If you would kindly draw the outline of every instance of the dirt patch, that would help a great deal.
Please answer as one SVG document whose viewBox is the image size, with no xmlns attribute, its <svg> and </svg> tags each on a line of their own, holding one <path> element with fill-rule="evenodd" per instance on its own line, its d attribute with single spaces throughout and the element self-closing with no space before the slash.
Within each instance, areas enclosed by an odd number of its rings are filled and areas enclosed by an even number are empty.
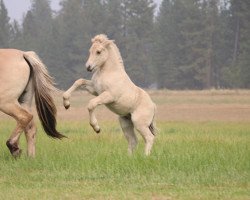
<svg viewBox="0 0 250 200">
<path fill-rule="evenodd" d="M 237 90 L 233 91 L 229 90 L 223 90 L 219 91 L 215 90 L 203 91 L 166 91 L 149 91 L 150 95 L 157 105 L 157 112 L 156 117 L 157 121 L 224 121 L 241 122 L 243 121 L 250 122 L 250 91 L 246 90 Z M 71 104 L 71 108 L 66 111 L 62 105 L 62 101 L 60 96 L 56 97 L 56 102 L 58 110 L 58 121 L 85 121 L 89 119 L 87 109 L 86 110 L 87 102 L 93 97 L 85 92 L 77 92 L 72 94 Z M 109 121 L 116 120 L 118 117 L 104 106 L 100 106 L 96 112 L 97 118 L 100 120 Z M 7 118 L 7 116 L 0 112 L 0 119 Z M 34 117 L 37 118 L 36 112 Z"/>
<path fill-rule="evenodd" d="M 234 122 L 241 121 L 250 121 L 250 106 L 245 105 L 229 104 L 231 105 L 226 104 L 214 105 L 209 105 L 203 104 L 205 105 L 193 104 L 183 104 L 179 105 L 158 105 L 157 119 L 161 121 L 236 121 Z"/>
</svg>

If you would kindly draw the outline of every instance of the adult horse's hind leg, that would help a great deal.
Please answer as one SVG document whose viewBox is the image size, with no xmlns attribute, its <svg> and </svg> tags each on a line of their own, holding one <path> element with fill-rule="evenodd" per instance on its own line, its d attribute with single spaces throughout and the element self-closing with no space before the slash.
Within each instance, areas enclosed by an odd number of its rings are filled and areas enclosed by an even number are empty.
<svg viewBox="0 0 250 200">
<path fill-rule="evenodd" d="M 21 154 L 21 150 L 19 147 L 19 139 L 21 134 L 25 129 L 32 119 L 33 117 L 30 113 L 21 107 L 17 102 L 14 103 L 8 103 L 1 107 L 1 110 L 5 113 L 13 117 L 17 121 L 17 125 L 10 137 L 7 141 L 6 144 L 9 149 L 11 153 L 14 157 L 18 156 Z"/>
<path fill-rule="evenodd" d="M 119 121 L 123 132 L 128 142 L 128 153 L 131 155 L 136 147 L 137 145 L 137 138 L 134 131 L 134 126 L 131 120 L 131 116 L 127 116 L 129 117 L 119 117 Z"/>
<path fill-rule="evenodd" d="M 34 157 L 35 155 L 35 139 L 36 131 L 36 126 L 33 119 L 29 123 L 24 130 L 26 138 L 27 144 L 27 155 L 31 157 Z M 26 92 L 23 97 L 21 106 L 26 110 L 30 112 L 31 112 L 32 100 L 34 91 L 31 80 L 26 88 Z"/>
<path fill-rule="evenodd" d="M 25 133 L 27 144 L 27 152 L 28 156 L 33 157 L 35 156 L 35 142 L 36 128 L 33 118 L 31 121 L 25 129 Z"/>
</svg>

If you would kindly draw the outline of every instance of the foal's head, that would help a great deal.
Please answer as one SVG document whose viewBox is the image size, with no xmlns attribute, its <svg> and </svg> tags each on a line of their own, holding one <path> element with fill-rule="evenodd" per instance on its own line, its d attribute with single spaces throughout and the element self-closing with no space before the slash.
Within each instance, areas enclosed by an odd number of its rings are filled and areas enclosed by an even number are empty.
<svg viewBox="0 0 250 200">
<path fill-rule="evenodd" d="M 86 67 L 88 71 L 93 71 L 101 67 L 105 63 L 109 56 L 108 46 L 114 41 L 108 39 L 106 35 L 96 35 L 92 40 L 92 45 L 89 51 L 90 53 L 88 60 L 86 64 Z"/>
</svg>

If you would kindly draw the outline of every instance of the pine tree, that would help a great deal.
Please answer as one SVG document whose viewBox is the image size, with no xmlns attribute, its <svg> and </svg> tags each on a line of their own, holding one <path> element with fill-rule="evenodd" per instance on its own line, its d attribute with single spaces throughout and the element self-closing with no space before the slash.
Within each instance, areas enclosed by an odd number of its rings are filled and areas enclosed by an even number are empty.
<svg viewBox="0 0 250 200">
<path fill-rule="evenodd" d="M 199 89 L 204 87 L 204 80 L 206 77 L 206 72 L 205 68 L 206 64 L 206 56 L 203 55 L 207 52 L 207 50 L 204 38 L 204 33 L 205 25 L 203 17 L 203 13 L 201 9 L 200 10 L 201 5 L 199 0 L 189 0 L 185 1 L 180 1 L 177 9 L 182 12 L 177 15 L 180 14 L 182 19 L 179 19 L 178 25 L 178 29 L 180 33 L 178 40 L 178 49 L 177 51 L 180 56 L 176 62 L 178 71 L 177 72 L 177 80 L 182 80 L 177 86 L 180 88 L 194 88 Z"/>
<path fill-rule="evenodd" d="M 218 30 L 218 18 L 219 20 L 218 4 L 218 0 L 208 0 L 204 1 L 196 0 L 164 0 L 161 5 L 159 15 L 156 22 L 156 36 L 157 40 L 155 50 L 155 62 L 158 73 L 158 83 L 159 87 L 176 88 L 181 89 L 192 88 L 201 89 L 205 88 L 218 87 L 219 83 L 219 79 L 217 75 L 220 71 L 216 58 L 216 49 Z"/>
<path fill-rule="evenodd" d="M 215 41 L 214 48 L 215 52 L 214 59 L 216 65 L 217 65 L 215 73 L 216 87 L 219 88 L 224 88 L 233 87 L 233 85 L 237 85 L 234 78 L 232 77 L 236 74 L 231 72 L 231 68 L 232 58 L 234 46 L 233 32 L 231 24 L 231 15 L 229 3 L 225 0 L 223 5 L 221 1 L 220 7 L 220 11 L 219 16 L 217 22 L 217 32 L 215 35 Z"/>
<path fill-rule="evenodd" d="M 123 20 L 123 31 L 122 29 L 123 41 L 122 52 L 126 66 L 126 70 L 130 76 L 133 81 L 137 84 L 144 87 L 148 85 L 152 82 L 153 71 L 152 64 L 152 46 L 154 25 L 153 23 L 154 17 L 154 13 L 155 5 L 152 0 L 138 0 L 134 1 L 130 0 L 123 0 L 121 6 L 122 6 Z"/>
<path fill-rule="evenodd" d="M 182 33 L 180 29 L 181 28 L 180 24 L 184 18 L 183 14 L 184 10 L 183 3 L 181 0 L 174 0 L 176 1 L 168 0 L 163 0 L 156 20 L 155 48 L 154 49 L 154 61 L 155 67 L 157 71 L 157 75 L 158 87 L 163 88 L 181 88 L 182 86 L 186 86 L 186 81 L 182 74 L 181 76 L 179 67 L 184 61 L 183 54 L 180 50 L 181 43 L 182 39 Z M 184 66 L 181 67 L 184 68 Z"/>
<path fill-rule="evenodd" d="M 205 38 L 207 51 L 205 56 L 206 58 L 206 73 L 205 84 L 205 88 L 209 88 L 216 87 L 215 73 L 219 70 L 216 69 L 215 59 L 214 61 L 215 51 L 214 46 L 216 42 L 215 39 L 218 17 L 218 0 L 207 0 L 207 2 L 204 2 L 205 6 L 204 5 L 204 10 L 206 14 L 205 22 L 206 22 L 205 30 L 206 32 Z"/>
<path fill-rule="evenodd" d="M 54 20 L 53 25 L 52 33 L 53 37 L 54 49 L 54 58 L 53 64 L 56 70 L 55 72 L 55 76 L 58 80 L 58 84 L 63 88 L 67 88 L 78 78 L 82 75 L 81 73 L 83 69 L 83 63 L 84 49 L 88 47 L 86 47 L 86 33 L 84 29 L 85 25 L 84 23 L 83 10 L 83 0 L 65 0 L 61 2 L 62 9 L 58 13 Z M 67 74 L 67 76 L 64 75 Z"/>
<path fill-rule="evenodd" d="M 239 86 L 245 88 L 249 88 L 250 86 L 250 60 L 249 56 L 250 52 L 250 23 L 249 25 L 250 15 L 249 11 L 250 7 L 250 3 L 249 1 L 239 0 L 231 0 L 231 7 L 233 19 L 234 40 L 233 62 L 232 65 L 233 65 L 233 69 L 237 71 L 238 72 L 238 76 L 240 79 Z"/>
<path fill-rule="evenodd" d="M 37 47 L 37 41 L 36 41 L 38 38 L 38 29 L 36 28 L 36 24 L 34 16 L 32 11 L 30 9 L 25 16 L 23 21 L 22 28 L 22 38 L 21 49 L 25 50 L 29 50 L 38 51 Z M 38 53 L 40 52 L 36 52 Z"/>
<path fill-rule="evenodd" d="M 11 32 L 11 36 L 10 45 L 12 48 L 21 49 L 21 43 L 22 35 L 22 31 L 19 23 L 17 22 L 19 21 L 14 20 L 12 24 Z"/>
<path fill-rule="evenodd" d="M 3 48 L 8 48 L 10 43 L 11 35 L 11 28 L 10 19 L 8 15 L 8 12 L 4 3 L 3 0 L 1 0 L 0 3 L 0 47 Z"/>
<path fill-rule="evenodd" d="M 122 19 L 122 15 L 121 0 L 106 0 L 105 2 L 104 0 L 105 15 L 105 19 L 103 23 L 105 28 L 107 29 L 103 32 L 106 34 L 111 38 L 117 42 L 119 43 L 118 47 L 120 44 L 120 42 L 122 35 L 122 30 L 123 26 Z"/>
</svg>

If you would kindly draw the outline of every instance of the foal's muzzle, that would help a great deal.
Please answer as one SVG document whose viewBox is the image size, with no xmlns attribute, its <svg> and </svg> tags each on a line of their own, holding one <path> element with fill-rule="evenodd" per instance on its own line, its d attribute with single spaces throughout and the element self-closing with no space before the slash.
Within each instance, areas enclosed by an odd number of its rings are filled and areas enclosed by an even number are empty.
<svg viewBox="0 0 250 200">
<path fill-rule="evenodd" d="M 92 63 L 91 65 L 88 61 L 86 64 L 86 67 L 87 71 L 92 72 L 94 68 L 92 65 Z"/>
<path fill-rule="evenodd" d="M 87 67 L 87 71 L 91 72 L 92 70 L 91 66 L 89 64 Z"/>
</svg>

